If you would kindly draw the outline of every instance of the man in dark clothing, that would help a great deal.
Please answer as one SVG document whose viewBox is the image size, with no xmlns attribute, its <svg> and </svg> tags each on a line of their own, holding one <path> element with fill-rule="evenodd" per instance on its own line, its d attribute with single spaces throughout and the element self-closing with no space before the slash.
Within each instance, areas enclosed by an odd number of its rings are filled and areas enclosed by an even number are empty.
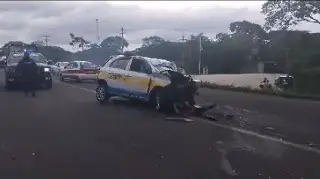
<svg viewBox="0 0 320 179">
<path fill-rule="evenodd" d="M 30 54 L 27 52 L 25 52 L 24 55 L 23 59 L 18 63 L 17 68 L 18 73 L 20 74 L 22 87 L 26 96 L 31 92 L 31 94 L 34 98 L 36 94 L 35 93 L 37 78 L 38 77 L 37 70 L 37 66 L 35 62 L 30 58 Z"/>
</svg>

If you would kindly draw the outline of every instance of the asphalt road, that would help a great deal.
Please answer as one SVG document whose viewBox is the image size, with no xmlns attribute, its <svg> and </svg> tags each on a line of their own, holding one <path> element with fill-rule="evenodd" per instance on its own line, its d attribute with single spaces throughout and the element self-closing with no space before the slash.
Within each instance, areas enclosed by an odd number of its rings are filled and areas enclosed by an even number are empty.
<svg viewBox="0 0 320 179">
<path fill-rule="evenodd" d="M 232 178 L 223 171 L 222 163 L 226 158 L 238 175 L 234 178 L 252 179 L 250 178 L 309 179 L 320 179 L 320 172 L 318 168 L 320 164 L 320 150 L 308 148 L 292 140 L 274 138 L 272 134 L 264 134 L 262 130 L 256 130 L 265 118 L 258 119 L 259 122 L 252 122 L 251 128 L 237 126 L 238 117 L 227 122 L 224 118 L 215 123 L 196 118 L 193 123 L 174 122 L 165 120 L 166 116 L 137 103 L 133 104 L 127 101 L 110 102 L 107 106 L 101 106 L 97 103 L 93 92 L 94 84 L 55 83 L 52 90 L 40 90 L 36 98 L 26 97 L 21 91 L 6 92 L 3 87 L 3 73 L 0 72 L 0 178 L 44 178 L 48 179 L 93 178 L 138 179 L 186 179 L 190 178 L 213 179 Z M 245 108 L 243 114 L 251 113 L 250 100 L 260 99 L 247 97 L 243 104 L 239 101 L 241 97 L 232 99 L 228 95 L 240 96 L 244 94 L 229 94 L 223 97 L 224 93 L 216 92 L 202 91 L 204 96 L 198 100 L 204 102 L 213 98 L 221 104 L 220 108 L 228 108 L 229 112 L 234 111 L 234 107 Z M 258 111 L 253 115 L 278 115 L 280 119 L 284 114 L 269 114 L 267 109 Z M 217 141 L 223 142 L 226 153 L 225 158 L 217 145 Z M 271 104 L 276 105 L 281 103 L 277 99 Z M 263 107 L 262 99 L 257 101 Z M 259 105 L 253 105 L 257 110 Z M 219 94 L 219 98 L 214 96 Z"/>
<path fill-rule="evenodd" d="M 320 101 L 315 101 L 296 99 L 287 99 L 282 97 L 270 96 L 238 92 L 233 92 L 220 90 L 204 89 L 200 89 L 200 94 L 197 98 L 197 102 L 200 104 L 210 104 L 214 103 L 219 104 L 217 108 L 211 111 L 211 114 L 233 114 L 235 117 L 231 119 L 223 119 L 218 121 L 221 123 L 248 130 L 253 131 L 280 139 L 289 141 L 303 145 L 314 147 L 320 149 L 320 128 L 319 130 L 320 122 Z M 78 84 L 80 83 L 69 82 L 69 84 L 94 91 L 96 87 L 96 83 L 89 82 Z"/>
</svg>

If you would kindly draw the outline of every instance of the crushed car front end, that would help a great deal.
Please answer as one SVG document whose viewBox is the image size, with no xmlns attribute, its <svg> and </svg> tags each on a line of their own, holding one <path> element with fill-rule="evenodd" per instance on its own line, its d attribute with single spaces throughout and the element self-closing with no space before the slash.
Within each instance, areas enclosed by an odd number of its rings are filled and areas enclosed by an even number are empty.
<svg viewBox="0 0 320 179">
<path fill-rule="evenodd" d="M 170 79 L 170 83 L 163 88 L 167 89 L 165 91 L 167 98 L 167 100 L 171 102 L 169 103 L 174 103 L 182 105 L 186 103 L 190 105 L 195 105 L 195 97 L 198 93 L 198 88 L 197 84 L 193 79 L 191 76 L 185 75 L 180 73 L 176 71 L 169 70 L 161 74 L 166 76 Z"/>
<path fill-rule="evenodd" d="M 164 60 L 158 59 L 148 59 L 153 68 L 153 72 L 154 80 L 157 85 L 161 87 L 161 97 L 162 105 L 166 105 L 166 109 L 178 111 L 175 109 L 178 105 L 182 108 L 189 106 L 190 107 L 195 105 L 195 97 L 198 93 L 198 83 L 189 75 L 180 72 L 174 63 L 175 62 L 171 62 Z"/>
</svg>

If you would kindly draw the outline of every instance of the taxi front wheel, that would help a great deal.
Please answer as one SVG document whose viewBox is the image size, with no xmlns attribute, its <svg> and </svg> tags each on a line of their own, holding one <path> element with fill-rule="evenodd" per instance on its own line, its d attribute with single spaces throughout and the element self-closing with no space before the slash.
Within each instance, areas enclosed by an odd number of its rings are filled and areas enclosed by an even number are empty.
<svg viewBox="0 0 320 179">
<path fill-rule="evenodd" d="M 108 101 L 110 96 L 109 95 L 107 90 L 107 86 L 105 85 L 98 85 L 98 87 L 96 89 L 96 97 L 99 103 L 102 104 L 106 104 Z"/>
<path fill-rule="evenodd" d="M 159 89 L 155 91 L 154 90 L 153 97 L 153 105 L 154 105 L 156 110 L 160 112 L 170 112 L 170 107 L 171 105 L 169 104 L 169 100 L 167 100 L 165 90 L 161 88 L 162 89 Z"/>
</svg>

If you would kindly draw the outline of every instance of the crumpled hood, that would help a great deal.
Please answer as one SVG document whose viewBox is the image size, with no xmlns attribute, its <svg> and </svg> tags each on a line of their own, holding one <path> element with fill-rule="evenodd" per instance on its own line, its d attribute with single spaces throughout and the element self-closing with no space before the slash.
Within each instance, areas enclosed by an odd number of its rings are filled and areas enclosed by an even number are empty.
<svg viewBox="0 0 320 179">
<path fill-rule="evenodd" d="M 177 71 L 175 71 L 169 68 L 165 68 L 165 66 L 163 71 L 167 70 L 169 73 L 170 74 L 174 73 L 175 75 L 176 73 L 175 77 L 177 75 L 182 77 L 183 76 L 186 78 L 191 79 L 196 82 L 200 81 L 196 79 L 194 79 L 191 75 L 187 75 Z"/>
<path fill-rule="evenodd" d="M 160 71 L 164 71 L 168 70 L 173 71 L 173 70 L 167 67 L 158 67 L 156 68 Z"/>
<path fill-rule="evenodd" d="M 187 84 L 192 81 L 193 81 L 192 77 L 188 75 L 185 75 L 179 72 L 171 70 L 172 69 L 168 69 L 167 72 L 167 76 L 170 78 L 171 82 L 181 84 Z"/>
</svg>

